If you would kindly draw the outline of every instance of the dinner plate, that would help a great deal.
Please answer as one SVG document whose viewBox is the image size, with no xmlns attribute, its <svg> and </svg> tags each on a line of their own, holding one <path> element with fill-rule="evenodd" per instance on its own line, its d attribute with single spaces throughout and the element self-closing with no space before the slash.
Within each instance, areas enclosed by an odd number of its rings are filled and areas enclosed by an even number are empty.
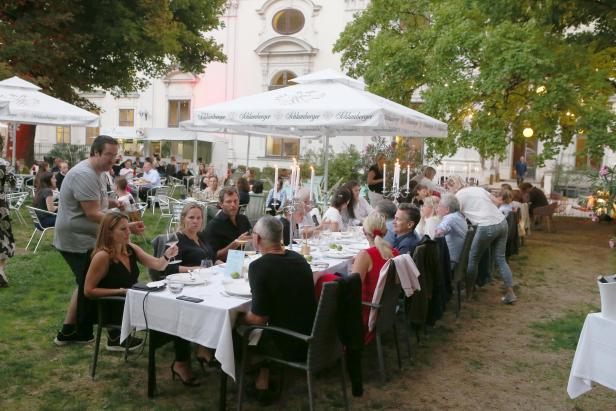
<svg viewBox="0 0 616 411">
<path fill-rule="evenodd" d="M 342 259 L 351 258 L 355 256 L 355 253 L 345 250 L 341 251 L 327 251 L 324 255 L 330 258 Z"/>
<path fill-rule="evenodd" d="M 329 266 L 330 265 L 326 262 L 318 262 L 318 261 L 310 264 L 312 271 L 321 271 L 327 269 Z"/>
<path fill-rule="evenodd" d="M 252 296 L 250 287 L 249 283 L 243 280 L 233 281 L 224 285 L 225 292 L 230 295 L 234 296 L 245 297 L 250 297 Z"/>
<path fill-rule="evenodd" d="M 166 277 L 167 282 L 170 281 L 176 281 L 180 282 L 185 285 L 198 285 L 205 284 L 206 280 L 202 276 L 198 275 L 191 275 L 191 273 L 179 273 L 177 274 L 171 274 Z"/>
</svg>

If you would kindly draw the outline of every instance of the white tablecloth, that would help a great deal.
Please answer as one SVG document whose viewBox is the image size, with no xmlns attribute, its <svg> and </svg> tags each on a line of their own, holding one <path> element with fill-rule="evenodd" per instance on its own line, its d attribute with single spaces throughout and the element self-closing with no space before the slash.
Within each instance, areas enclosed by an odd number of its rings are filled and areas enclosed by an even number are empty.
<svg viewBox="0 0 616 411">
<path fill-rule="evenodd" d="M 606 318 L 600 313 L 590 313 L 586 319 L 578 343 L 570 374 L 567 391 L 571 398 L 575 398 L 592 389 L 591 381 L 593 381 L 616 391 L 616 321 Z"/>
<path fill-rule="evenodd" d="M 182 295 L 197 297 L 206 300 L 200 303 L 194 303 L 177 300 L 175 295 L 168 290 L 149 293 L 144 307 L 143 303 L 147 292 L 128 289 L 124 310 L 121 335 L 121 342 L 135 329 L 139 330 L 150 329 L 181 337 L 181 338 L 216 350 L 215 357 L 221 364 L 223 371 L 235 380 L 235 365 L 232 338 L 232 330 L 238 313 L 250 310 L 250 300 L 225 296 L 220 293 L 224 290 L 223 284 L 222 265 L 209 269 L 217 273 L 208 285 L 183 287 Z M 347 275 L 352 258 L 339 259 L 324 257 L 318 252 L 313 255 L 314 260 L 326 262 L 328 267 L 313 274 L 315 283 L 322 273 L 339 272 Z M 367 246 L 367 242 L 358 241 L 353 244 L 357 247 Z M 294 246 L 294 250 L 299 252 L 299 246 Z M 249 257 L 254 259 L 259 257 Z"/>
</svg>

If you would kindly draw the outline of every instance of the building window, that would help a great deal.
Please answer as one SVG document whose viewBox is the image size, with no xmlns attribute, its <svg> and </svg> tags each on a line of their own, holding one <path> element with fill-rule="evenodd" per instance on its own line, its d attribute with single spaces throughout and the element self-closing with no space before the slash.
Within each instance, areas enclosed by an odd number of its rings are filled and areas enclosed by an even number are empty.
<svg viewBox="0 0 616 411">
<path fill-rule="evenodd" d="M 58 126 L 60 127 L 56 127 L 56 142 L 59 144 L 70 144 L 71 142 L 71 128 L 66 126 Z"/>
<path fill-rule="evenodd" d="M 586 148 L 587 136 L 583 134 L 578 134 L 576 138 L 576 154 L 575 163 L 577 170 L 590 168 L 597 169 L 600 167 L 602 158 L 598 157 L 592 157 L 588 155 L 588 151 Z"/>
<path fill-rule="evenodd" d="M 286 70 L 278 73 L 274 76 L 269 86 L 269 90 L 272 90 L 286 87 L 290 85 L 290 81 L 296 77 L 295 73 Z"/>
<path fill-rule="evenodd" d="M 122 127 L 134 127 L 134 109 L 119 109 L 119 126 Z"/>
<path fill-rule="evenodd" d="M 100 134 L 100 127 L 86 127 L 86 145 L 91 145 L 96 137 Z"/>
<path fill-rule="evenodd" d="M 278 33 L 284 35 L 289 35 L 294 34 L 300 31 L 304 26 L 305 20 L 304 16 L 300 10 L 288 8 L 280 11 L 275 14 L 272 21 L 272 25 L 274 30 Z"/>
<path fill-rule="evenodd" d="M 169 100 L 168 121 L 168 127 L 173 128 L 179 127 L 179 123 L 182 121 L 190 120 L 190 100 Z"/>
<path fill-rule="evenodd" d="M 284 138 L 272 137 L 268 136 L 266 140 L 266 156 L 271 157 L 299 157 L 300 146 L 299 139 L 288 138 Z"/>
</svg>

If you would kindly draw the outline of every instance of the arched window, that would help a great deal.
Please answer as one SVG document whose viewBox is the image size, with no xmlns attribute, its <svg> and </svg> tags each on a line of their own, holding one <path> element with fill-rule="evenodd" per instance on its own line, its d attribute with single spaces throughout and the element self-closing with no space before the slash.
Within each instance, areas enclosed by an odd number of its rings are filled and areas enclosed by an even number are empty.
<svg viewBox="0 0 616 411">
<path fill-rule="evenodd" d="M 285 70 L 276 74 L 272 79 L 269 86 L 269 90 L 272 90 L 286 87 L 290 85 L 289 82 L 293 79 L 297 77 L 292 71 Z"/>
<path fill-rule="evenodd" d="M 274 16 L 272 20 L 272 25 L 274 30 L 278 33 L 284 35 L 289 35 L 294 34 L 298 32 L 303 28 L 305 21 L 304 14 L 303 16 L 302 12 L 296 9 L 288 8 L 277 12 Z"/>
</svg>

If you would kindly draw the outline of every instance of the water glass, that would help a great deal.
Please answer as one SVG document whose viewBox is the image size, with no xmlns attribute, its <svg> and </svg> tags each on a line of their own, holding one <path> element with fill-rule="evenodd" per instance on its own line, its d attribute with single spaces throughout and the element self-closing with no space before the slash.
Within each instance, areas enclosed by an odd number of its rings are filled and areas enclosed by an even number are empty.
<svg viewBox="0 0 616 411">
<path fill-rule="evenodd" d="M 203 268 L 209 268 L 213 266 L 213 263 L 211 259 L 203 259 L 202 261 L 201 259 L 200 267 Z"/>
<path fill-rule="evenodd" d="M 181 282 L 176 280 L 170 280 L 167 285 L 169 290 L 173 294 L 177 294 L 181 293 L 185 285 Z"/>
</svg>

